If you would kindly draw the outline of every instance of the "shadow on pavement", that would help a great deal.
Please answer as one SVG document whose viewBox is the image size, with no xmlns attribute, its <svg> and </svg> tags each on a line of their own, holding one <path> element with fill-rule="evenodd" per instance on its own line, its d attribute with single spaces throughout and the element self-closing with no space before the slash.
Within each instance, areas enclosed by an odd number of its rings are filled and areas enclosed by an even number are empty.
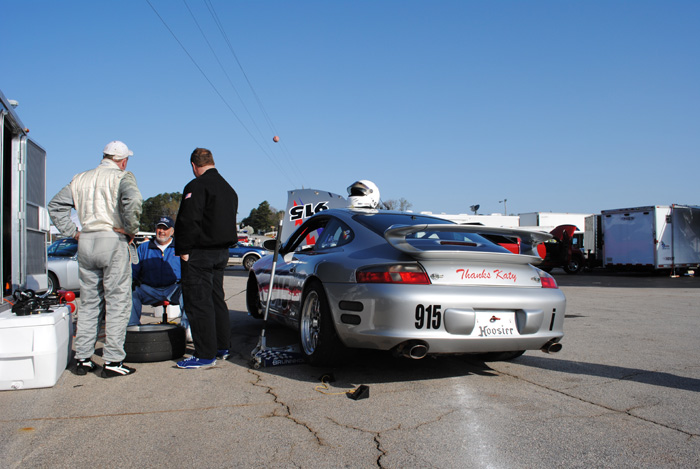
<svg viewBox="0 0 700 469">
<path fill-rule="evenodd" d="M 513 362 L 522 365 L 551 371 L 600 377 L 624 381 L 629 381 L 690 391 L 700 392 L 700 379 L 678 376 L 670 373 L 617 366 L 557 359 L 544 356 L 534 356 L 524 355 Z"/>
<path fill-rule="evenodd" d="M 353 350 L 344 362 L 333 366 L 317 367 L 306 364 L 286 365 L 260 368 L 257 372 L 303 381 L 320 382 L 322 375 L 332 373 L 337 381 L 335 387 L 394 382 L 408 382 L 466 376 L 473 374 L 484 376 L 498 376 L 497 372 L 476 357 L 465 355 L 427 357 L 421 360 L 413 360 L 401 357 L 395 357 L 389 352 L 369 350 Z M 700 392 L 700 379 L 682 377 L 670 373 L 600 364 L 572 361 L 540 356 L 534 352 L 518 358 L 512 363 L 558 372 L 632 381 L 658 386 Z M 228 360 L 246 368 L 250 366 L 250 353 L 254 349 L 264 322 L 249 317 L 243 313 L 234 314 L 232 325 L 232 350 L 235 354 Z M 273 324 L 268 326 L 266 333 L 268 346 L 283 346 L 297 343 L 297 333 L 278 325 Z"/>
<path fill-rule="evenodd" d="M 573 275 L 554 272 L 554 276 L 557 282 L 560 287 L 598 287 L 621 288 L 700 288 L 700 278 L 682 275 L 676 278 L 672 278 L 667 274 L 650 273 L 616 272 L 596 271 L 590 272 L 585 272 Z"/>
<path fill-rule="evenodd" d="M 256 372 L 289 378 L 297 380 L 320 383 L 322 375 L 332 374 L 335 378 L 334 387 L 353 387 L 359 384 L 370 384 L 400 382 L 409 382 L 465 376 L 472 374 L 491 376 L 498 376 L 482 362 L 465 360 L 465 356 L 448 356 L 430 357 L 420 360 L 413 360 L 401 357 L 394 357 L 390 352 L 370 350 L 352 350 L 344 361 L 334 366 L 313 366 L 306 364 L 285 365 L 259 368 Z M 246 367 L 250 367 L 251 350 L 255 349 L 264 321 L 251 318 L 244 313 L 232 313 L 232 350 L 234 354 L 228 361 Z M 267 345 L 271 347 L 279 347 L 297 343 L 298 339 L 297 332 L 272 323 L 266 330 Z"/>
</svg>

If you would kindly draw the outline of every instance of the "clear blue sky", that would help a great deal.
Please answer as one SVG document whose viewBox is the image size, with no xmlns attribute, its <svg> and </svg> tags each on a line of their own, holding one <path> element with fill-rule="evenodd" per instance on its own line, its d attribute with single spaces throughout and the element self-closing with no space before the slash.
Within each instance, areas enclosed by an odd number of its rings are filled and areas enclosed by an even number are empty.
<svg viewBox="0 0 700 469">
<path fill-rule="evenodd" d="M 192 177 L 188 156 L 197 145 L 212 149 L 219 170 L 240 194 L 239 221 L 265 199 L 276 209 L 284 208 L 287 190 L 300 187 L 323 189 L 346 195 L 346 187 L 357 179 L 370 179 L 379 185 L 383 199 L 407 198 L 414 211 L 468 213 L 470 204 L 481 204 L 480 213 L 503 212 L 505 198 L 509 214 L 539 211 L 595 213 L 605 209 L 672 203 L 700 205 L 700 1 L 295 1 L 149 0 L 177 38 L 172 35 L 147 1 L 0 1 L 2 22 L 0 91 L 21 104 L 16 111 L 34 139 L 48 151 L 47 199 L 52 197 L 77 172 L 96 166 L 107 141 L 121 139 L 135 152 L 128 166 L 135 174 L 145 199 L 163 192 L 179 192 Z M 210 12 L 214 11 L 228 39 L 224 39 Z"/>
</svg>

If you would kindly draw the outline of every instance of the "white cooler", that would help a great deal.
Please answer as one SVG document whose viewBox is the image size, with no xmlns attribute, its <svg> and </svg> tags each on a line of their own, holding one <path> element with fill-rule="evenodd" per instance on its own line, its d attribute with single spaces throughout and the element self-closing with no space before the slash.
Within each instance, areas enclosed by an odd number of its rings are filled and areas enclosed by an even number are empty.
<svg viewBox="0 0 700 469">
<path fill-rule="evenodd" d="M 167 316 L 167 320 L 171 321 L 182 316 L 182 313 L 179 305 L 174 304 L 170 304 L 164 307 L 160 306 L 154 307 L 154 317 L 158 320 L 162 321 L 164 312 Z"/>
<path fill-rule="evenodd" d="M 46 387 L 53 386 L 67 366 L 71 357 L 73 330 L 71 314 L 67 306 L 52 306 L 53 312 L 49 312 L 24 316 L 17 316 L 9 310 L 0 313 L 0 390 L 11 390 Z"/>
</svg>

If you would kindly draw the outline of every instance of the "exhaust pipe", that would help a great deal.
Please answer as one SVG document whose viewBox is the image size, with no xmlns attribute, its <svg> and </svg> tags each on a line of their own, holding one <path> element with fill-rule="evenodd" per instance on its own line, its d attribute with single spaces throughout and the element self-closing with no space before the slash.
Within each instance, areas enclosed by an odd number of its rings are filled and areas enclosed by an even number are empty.
<svg viewBox="0 0 700 469">
<path fill-rule="evenodd" d="M 541 349 L 542 352 L 547 353 L 554 353 L 559 352 L 562 348 L 562 344 L 553 340 L 547 342 Z"/>
<path fill-rule="evenodd" d="M 428 352 L 428 346 L 425 342 L 414 340 L 405 342 L 397 346 L 396 350 L 398 354 L 404 357 L 414 359 L 416 360 L 424 358 Z"/>
</svg>

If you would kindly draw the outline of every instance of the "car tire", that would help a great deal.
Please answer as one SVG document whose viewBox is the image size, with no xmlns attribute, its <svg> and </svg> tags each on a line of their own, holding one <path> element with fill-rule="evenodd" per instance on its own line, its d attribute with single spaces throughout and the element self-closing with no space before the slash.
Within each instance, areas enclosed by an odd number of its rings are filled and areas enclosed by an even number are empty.
<svg viewBox="0 0 700 469">
<path fill-rule="evenodd" d="M 480 360 L 486 362 L 503 361 L 507 361 L 512 360 L 521 356 L 526 352 L 523 350 L 521 351 L 497 352 L 493 352 L 481 354 L 478 354 L 477 357 Z"/>
<path fill-rule="evenodd" d="M 125 361 L 132 363 L 141 363 L 165 361 L 180 358 L 185 354 L 186 346 L 185 329 L 177 325 L 171 324 L 148 324 L 150 325 L 132 326 L 127 327 L 126 337 L 124 345 L 124 349 L 126 353 Z"/>
<path fill-rule="evenodd" d="M 246 290 L 246 304 L 248 313 L 254 318 L 259 319 L 263 319 L 264 312 L 258 288 L 258 283 L 253 273 L 251 273 L 248 278 Z"/>
<path fill-rule="evenodd" d="M 563 266 L 563 268 L 567 274 L 576 274 L 583 270 L 584 264 L 583 260 L 577 257 L 573 257 L 567 264 Z"/>
<path fill-rule="evenodd" d="M 301 348 L 309 363 L 315 366 L 331 364 L 339 360 L 345 349 L 336 332 L 325 291 L 319 282 L 314 282 L 305 290 L 299 325 Z"/>
<path fill-rule="evenodd" d="M 250 270 L 255 262 L 261 258 L 251 254 L 248 255 L 246 255 L 243 259 L 242 264 L 246 271 L 250 271 Z"/>
<path fill-rule="evenodd" d="M 54 273 L 49 271 L 47 277 L 48 287 L 44 295 L 46 296 L 55 294 L 60 288 L 60 285 L 57 277 Z"/>
</svg>

